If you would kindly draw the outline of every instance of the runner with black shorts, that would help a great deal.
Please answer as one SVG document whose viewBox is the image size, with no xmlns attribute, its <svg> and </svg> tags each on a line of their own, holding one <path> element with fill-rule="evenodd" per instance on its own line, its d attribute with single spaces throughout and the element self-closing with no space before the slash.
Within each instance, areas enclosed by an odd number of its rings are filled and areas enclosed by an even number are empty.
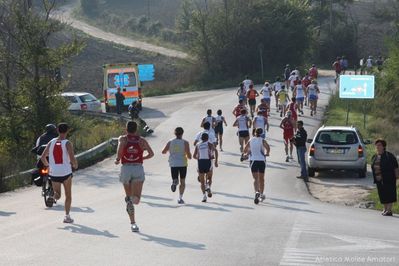
<svg viewBox="0 0 399 266">
<path fill-rule="evenodd" d="M 220 151 L 223 151 L 222 145 L 223 143 L 223 123 L 226 127 L 227 125 L 227 123 L 224 116 L 222 116 L 222 110 L 218 110 L 217 112 L 216 121 L 216 125 L 214 130 L 215 132 L 216 138 L 220 148 Z"/>
<path fill-rule="evenodd" d="M 55 202 L 61 198 L 61 183 L 64 187 L 65 197 L 65 203 L 64 207 L 65 211 L 64 223 L 73 223 L 74 220 L 70 217 L 70 213 L 72 197 L 72 169 L 78 169 L 78 163 L 74 155 L 74 151 L 72 143 L 66 138 L 69 129 L 67 123 L 60 123 L 57 128 L 59 135 L 58 137 L 51 140 L 47 145 L 41 156 L 41 160 L 44 166 L 49 168 L 49 177 L 52 182 L 54 193 L 54 195 L 50 195 L 49 200 Z"/>
<path fill-rule="evenodd" d="M 172 183 L 171 188 L 172 192 L 176 192 L 176 188 L 179 183 L 179 176 L 180 178 L 179 195 L 178 204 L 184 204 L 183 196 L 185 188 L 185 180 L 187 172 L 188 161 L 192 156 L 190 151 L 189 142 L 183 139 L 182 139 L 184 131 L 182 127 L 177 127 L 174 131 L 176 138 L 169 141 L 168 142 L 162 151 L 162 154 L 169 152 L 169 164 L 171 169 Z"/>
<path fill-rule="evenodd" d="M 255 131 L 255 136 L 249 141 L 244 150 L 247 157 L 249 155 L 251 171 L 254 179 L 254 186 L 255 194 L 254 203 L 258 204 L 260 199 L 262 201 L 266 198 L 264 192 L 265 180 L 266 156 L 269 156 L 270 152 L 270 147 L 267 142 L 261 137 L 263 133 L 263 129 L 257 128 Z"/>
<path fill-rule="evenodd" d="M 256 104 L 256 97 L 260 96 L 259 95 L 259 94 L 254 88 L 253 84 L 251 84 L 250 86 L 249 84 L 249 89 L 247 93 L 248 103 L 249 103 L 251 116 L 253 119 L 255 110 Z"/>
<path fill-rule="evenodd" d="M 249 140 L 250 134 L 249 135 L 249 130 L 251 126 L 251 121 L 247 115 L 247 111 L 244 109 L 245 110 L 241 110 L 241 114 L 236 120 L 233 125 L 234 127 L 238 127 L 238 133 L 240 148 L 241 155 L 241 159 L 239 160 L 243 161 L 244 159 L 243 151 L 245 146 Z"/>
<path fill-rule="evenodd" d="M 198 160 L 198 169 L 199 177 L 201 185 L 201 189 L 203 196 L 202 202 L 207 202 L 207 194 L 206 183 L 208 178 L 207 176 L 210 172 L 212 168 L 212 164 L 213 154 L 215 154 L 214 158 L 215 160 L 215 167 L 218 167 L 218 153 L 213 144 L 207 141 L 209 137 L 207 133 L 203 133 L 201 136 L 201 142 L 196 145 L 195 148 L 193 157 Z"/>
</svg>

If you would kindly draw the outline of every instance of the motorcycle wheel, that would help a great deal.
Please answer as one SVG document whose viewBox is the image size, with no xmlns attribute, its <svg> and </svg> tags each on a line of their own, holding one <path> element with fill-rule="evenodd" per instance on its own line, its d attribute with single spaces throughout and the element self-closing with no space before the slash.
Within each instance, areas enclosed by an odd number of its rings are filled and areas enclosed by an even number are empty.
<svg viewBox="0 0 399 266">
<path fill-rule="evenodd" d="M 50 208 L 52 207 L 54 203 L 52 198 L 49 196 L 53 194 L 53 190 L 51 182 L 48 178 L 49 177 L 45 177 L 43 181 L 43 194 L 45 205 L 45 206 Z"/>
</svg>

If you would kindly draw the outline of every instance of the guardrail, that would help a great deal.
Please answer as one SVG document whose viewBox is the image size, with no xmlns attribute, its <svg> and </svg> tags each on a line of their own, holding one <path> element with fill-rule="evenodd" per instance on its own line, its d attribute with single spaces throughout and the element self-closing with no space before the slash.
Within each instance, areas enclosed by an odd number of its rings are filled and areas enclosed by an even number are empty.
<svg viewBox="0 0 399 266">
<path fill-rule="evenodd" d="M 86 167 L 92 164 L 86 162 L 88 161 L 99 156 L 100 155 L 105 151 L 110 148 L 116 148 L 118 142 L 118 138 L 112 138 L 88 150 L 83 152 L 76 155 L 76 159 L 77 159 L 79 166 L 81 163 L 85 167 Z M 36 169 L 34 167 L 33 169 L 27 170 L 14 175 L 7 176 L 3 178 L 3 182 L 14 178 L 19 178 L 23 180 L 29 180 L 29 183 L 30 182 L 32 174 Z"/>
<path fill-rule="evenodd" d="M 127 122 L 131 119 L 130 118 L 129 116 L 114 114 L 116 113 L 106 113 L 90 111 L 71 110 L 69 111 L 71 114 L 78 115 L 84 115 L 94 117 L 98 117 L 113 120 L 124 120 L 122 121 Z"/>
</svg>

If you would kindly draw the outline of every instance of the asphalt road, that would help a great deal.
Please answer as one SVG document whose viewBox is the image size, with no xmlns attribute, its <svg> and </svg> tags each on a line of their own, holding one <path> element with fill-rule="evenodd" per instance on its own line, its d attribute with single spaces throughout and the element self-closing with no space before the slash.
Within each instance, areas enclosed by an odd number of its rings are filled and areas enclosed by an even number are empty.
<svg viewBox="0 0 399 266">
<path fill-rule="evenodd" d="M 231 126 L 233 122 L 231 111 L 236 102 L 235 89 L 189 93 L 145 99 L 143 114 L 155 129 L 155 134 L 147 139 L 157 154 L 154 158 L 145 162 L 146 177 L 141 204 L 136 209 L 141 233 L 132 233 L 125 209 L 123 190 L 118 181 L 119 166 L 115 166 L 111 158 L 89 168 L 77 172 L 73 180 L 73 205 L 71 215 L 75 220 L 75 224 L 63 224 L 63 203 L 46 210 L 38 187 L 30 187 L 0 195 L 0 264 L 7 265 L 307 265 L 399 265 L 399 217 L 384 217 L 375 211 L 321 203 L 310 196 L 303 181 L 295 178 L 299 171 L 296 161 L 285 163 L 281 131 L 278 127 L 280 119 L 273 111 L 268 141 L 271 145 L 271 155 L 268 159 L 266 178 L 266 201 L 256 206 L 253 202 L 252 178 L 247 163 L 239 162 L 239 148 L 235 130 Z M 190 161 L 184 206 L 177 206 L 177 194 L 170 192 L 170 179 L 167 157 L 160 153 L 163 146 L 172 135 L 175 126 L 184 126 L 185 136 L 191 143 L 207 108 L 223 110 L 229 126 L 225 130 L 225 152 L 221 153 L 220 167 L 215 170 L 213 189 L 215 195 L 206 203 L 201 203 L 202 196 L 196 177 L 196 161 Z M 308 109 L 304 120 L 306 129 L 311 136 L 321 121 L 321 116 L 333 86 L 330 78 L 320 78 L 322 92 L 317 116 L 310 119 Z"/>
</svg>

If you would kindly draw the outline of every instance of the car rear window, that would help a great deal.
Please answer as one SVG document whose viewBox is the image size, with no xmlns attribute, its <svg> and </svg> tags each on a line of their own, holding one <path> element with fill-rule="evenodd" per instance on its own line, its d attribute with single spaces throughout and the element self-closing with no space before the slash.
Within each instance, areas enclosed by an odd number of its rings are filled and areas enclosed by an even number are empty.
<svg viewBox="0 0 399 266">
<path fill-rule="evenodd" d="M 69 101 L 69 102 L 73 103 L 77 103 L 78 102 L 76 98 L 73 96 L 65 96 L 63 97 Z"/>
<path fill-rule="evenodd" d="M 358 143 L 358 138 L 355 132 L 351 131 L 341 130 L 328 130 L 324 131 L 320 131 L 316 139 L 316 143 L 331 145 L 347 145 L 354 144 Z"/>
<path fill-rule="evenodd" d="M 98 100 L 95 97 L 90 94 L 84 94 L 86 95 L 79 96 L 79 97 L 81 101 L 81 102 L 85 103 L 86 102 L 92 102 Z"/>
</svg>

